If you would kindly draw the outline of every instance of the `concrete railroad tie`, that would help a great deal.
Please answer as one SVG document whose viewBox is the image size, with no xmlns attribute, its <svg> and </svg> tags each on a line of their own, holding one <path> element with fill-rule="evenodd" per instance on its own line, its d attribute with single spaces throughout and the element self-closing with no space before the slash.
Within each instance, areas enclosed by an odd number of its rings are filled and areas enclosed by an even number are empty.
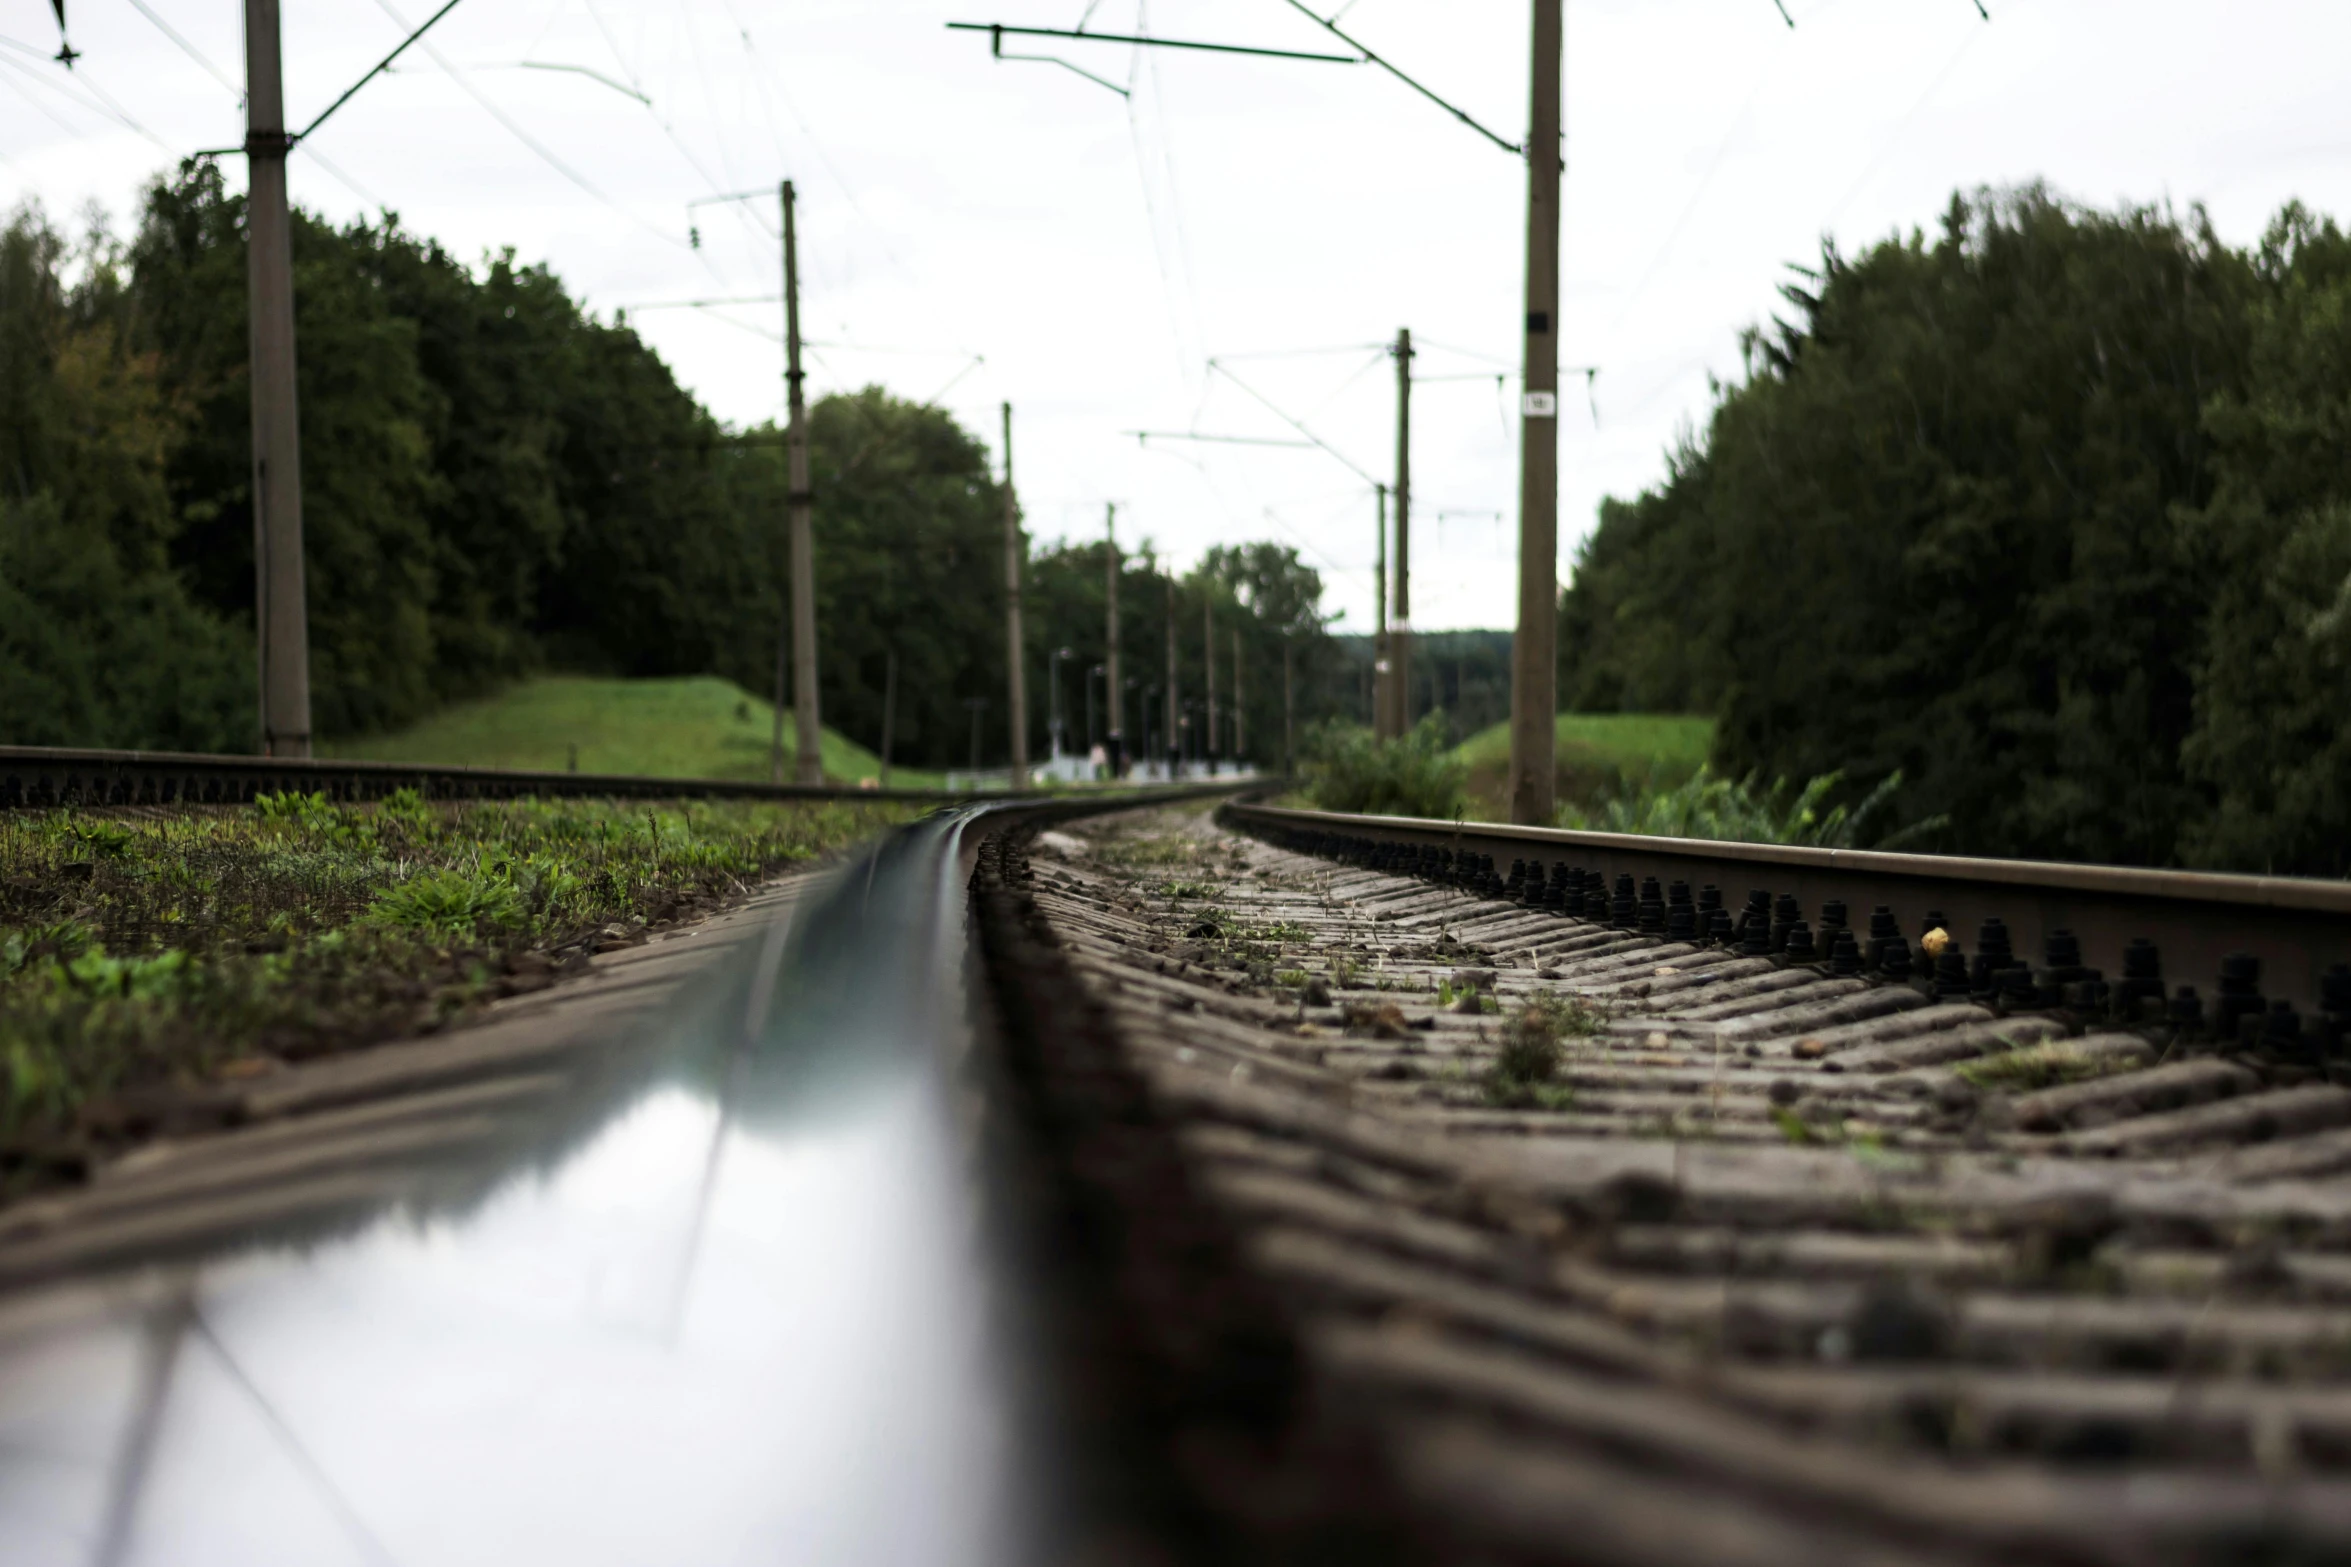
<svg viewBox="0 0 2351 1567">
<path fill-rule="evenodd" d="M 1847 982 L 1286 852 L 1221 829 L 1197 806 L 1081 821 L 1031 843 L 1025 889 L 1178 1131 L 1192 1171 L 1300 1320 L 1317 1373 L 1377 1411 L 1401 1488 L 1509 1556 L 1637 1563 L 2351 1561 L 2351 1092 L 2321 1079 L 2116 1033 L 2068 1041 L 2058 1084 L 2015 1095 L 1970 1080 L 1969 1063 L 2061 1034 L 2058 1024 Z M 1492 1080 L 1511 1020 L 1536 995 L 1578 999 L 1589 1011 L 1539 1088 Z"/>
</svg>

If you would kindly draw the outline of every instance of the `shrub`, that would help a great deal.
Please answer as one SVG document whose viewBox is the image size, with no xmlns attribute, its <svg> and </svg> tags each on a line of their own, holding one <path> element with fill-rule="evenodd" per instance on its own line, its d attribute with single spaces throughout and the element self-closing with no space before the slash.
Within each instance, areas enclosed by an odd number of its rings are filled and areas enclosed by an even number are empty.
<svg viewBox="0 0 2351 1567">
<path fill-rule="evenodd" d="M 1791 796 L 1788 779 L 1780 779 L 1767 789 L 1759 788 L 1755 773 L 1733 781 L 1703 767 L 1684 783 L 1665 788 L 1647 787 L 1620 795 L 1593 811 L 1569 803 L 1560 809 L 1558 825 L 1578 829 L 1686 838 L 1840 848 L 1862 847 L 1863 826 L 1882 812 L 1903 784 L 1898 770 L 1856 804 L 1827 804 L 1843 779 L 1840 773 L 1819 774 Z M 1946 818 L 1936 817 L 1915 823 L 1870 846 L 1883 849 L 1898 847 L 1948 825 Z"/>
<path fill-rule="evenodd" d="M 1318 807 L 1331 811 L 1458 820 L 1464 808 L 1467 768 L 1449 745 L 1442 713 L 1432 713 L 1406 735 L 1394 741 L 1380 741 L 1362 726 L 1334 721 L 1311 731 L 1307 745 L 1308 792 Z"/>
</svg>

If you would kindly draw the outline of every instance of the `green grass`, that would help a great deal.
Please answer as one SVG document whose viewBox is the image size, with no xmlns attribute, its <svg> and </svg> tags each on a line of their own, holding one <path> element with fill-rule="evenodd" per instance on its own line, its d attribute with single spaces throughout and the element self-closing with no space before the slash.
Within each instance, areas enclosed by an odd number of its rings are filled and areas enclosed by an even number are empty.
<svg viewBox="0 0 2351 1567">
<path fill-rule="evenodd" d="M 1565 713 L 1556 719 L 1558 783 L 1561 799 L 1593 804 L 1638 784 L 1677 785 L 1696 773 L 1711 753 L 1714 725 L 1711 718 L 1690 715 Z M 1471 810 L 1482 818 L 1499 819 L 1507 815 L 1508 727 L 1499 724 L 1465 740 L 1455 753 L 1468 768 Z"/>
<path fill-rule="evenodd" d="M 690 778 L 763 780 L 769 776 L 771 704 L 716 676 L 628 680 L 551 674 L 523 681 L 493 696 L 452 706 L 400 733 L 325 744 L 324 754 L 345 758 L 564 772 L 576 745 L 578 770 L 591 773 Z M 827 728 L 821 736 L 821 760 L 827 779 L 850 785 L 880 774 L 876 755 Z M 892 769 L 893 787 L 943 788 L 943 775 L 900 767 Z M 784 715 L 787 778 L 797 738 L 792 715 Z"/>
<path fill-rule="evenodd" d="M 117 818 L 48 810 L 0 811 L 0 1198 L 26 1189 L 132 1129 L 120 1107 L 148 1092 L 345 1049 L 443 1023 L 498 995 L 539 988 L 594 946 L 721 905 L 785 867 L 909 817 L 919 806 L 879 801 L 508 801 L 437 805 L 406 792 L 380 804 L 334 806 L 320 796 L 266 796 L 254 807 Z"/>
</svg>

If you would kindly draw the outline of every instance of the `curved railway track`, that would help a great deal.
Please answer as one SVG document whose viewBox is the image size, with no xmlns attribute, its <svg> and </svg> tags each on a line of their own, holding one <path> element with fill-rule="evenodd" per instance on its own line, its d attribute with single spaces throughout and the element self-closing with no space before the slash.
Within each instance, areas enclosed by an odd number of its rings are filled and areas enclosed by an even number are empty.
<svg viewBox="0 0 2351 1567">
<path fill-rule="evenodd" d="M 358 1560 L 622 1559 L 651 1539 L 672 1559 L 1345 1562 L 2302 1564 L 2351 1560 L 2351 1114 L 2334 977 L 2345 954 L 2339 889 L 1327 817 L 1195 798 L 968 806 L 934 816 L 728 926 L 614 958 L 574 1003 L 547 991 L 478 1029 L 264 1079 L 225 1130 L 146 1149 L 36 1212 L 0 1210 L 0 1532 L 32 1562 L 157 1560 L 155 1521 L 224 1530 L 222 1452 L 296 1451 L 236 1522 L 245 1560 L 291 1559 L 298 1495 Z M 859 1142 L 876 1105 L 901 1107 L 862 1178 L 894 1198 L 812 1197 L 777 1174 Z M 759 1460 L 811 1423 L 877 1468 L 812 1490 Z M 630 1244 L 540 1214 L 576 1185 L 678 1195 L 628 1203 Z M 828 1333 L 743 1335 L 743 1322 L 817 1320 L 807 1302 L 868 1273 L 875 1289 Z M 509 1278 L 517 1248 L 559 1302 L 474 1286 L 452 1256 Z M 2240 948 L 2261 959 L 2188 1011 L 2177 989 Z M 1721 937 L 1706 883 L 1735 916 L 1762 890 L 1761 919 Z M 698 1479 L 666 1496 L 629 1482 L 654 1466 Z M 652 1304 L 605 1332 L 611 1293 Z"/>
<path fill-rule="evenodd" d="M 1005 850 L 998 893 L 1089 1001 L 1183 1154 L 1186 1175 L 1279 1308 L 1319 1398 L 1377 1434 L 1383 1493 L 1431 1543 L 1426 1557 L 1623 1563 L 1982 1562 L 2323 1562 L 2351 1556 L 2351 1095 L 2331 1016 L 2288 1031 L 2240 995 L 2250 1028 L 2153 1004 L 2070 961 L 1986 984 L 1947 946 L 1924 977 L 1883 940 L 1867 975 L 1786 939 L 1822 912 L 1779 897 L 1804 884 L 1870 912 L 1864 889 L 1931 884 L 1931 862 L 1337 818 L 1238 805 L 1141 829 L 1114 820 Z M 2144 877 L 1972 863 L 1936 891 L 2041 889 L 2042 907 L 2010 904 L 2009 924 L 2115 905 L 2177 940 L 2256 896 L 2291 911 L 2325 1000 L 2343 954 L 2340 891 L 2167 877 L 2168 911 Z M 1760 937 L 1707 945 L 1675 934 L 1676 891 L 1613 878 L 1704 865 L 1736 909 L 1757 886 L 1771 895 Z M 1538 1079 L 1498 1075 L 1530 1011 L 1558 1022 L 1556 1064 Z M 1551 906 L 1552 864 L 1608 874 L 1606 908 Z M 1541 867 L 1504 880 L 1505 849 Z"/>
</svg>

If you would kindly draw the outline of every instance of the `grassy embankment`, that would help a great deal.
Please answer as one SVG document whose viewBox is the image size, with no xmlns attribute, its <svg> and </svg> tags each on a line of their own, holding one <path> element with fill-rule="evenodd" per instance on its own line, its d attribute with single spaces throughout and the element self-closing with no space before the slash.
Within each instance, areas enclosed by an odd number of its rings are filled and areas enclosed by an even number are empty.
<svg viewBox="0 0 2351 1567">
<path fill-rule="evenodd" d="M 1558 795 L 1561 800 L 1589 808 L 1643 785 L 1669 789 L 1690 779 L 1707 760 L 1713 737 L 1712 719 L 1686 715 L 1568 713 L 1557 716 Z M 1455 753 L 1466 764 L 1469 813 L 1475 819 L 1506 820 L 1508 815 L 1507 784 L 1509 737 L 1507 725 L 1497 725 L 1465 740 Z"/>
<path fill-rule="evenodd" d="M 526 801 L 436 806 L 409 795 L 377 805 L 333 807 L 318 797 L 277 796 L 254 807 L 84 814 L 65 810 L 0 812 L 0 1197 L 76 1173 L 91 1156 L 200 1107 L 205 1084 L 277 1070 L 279 1064 L 438 1027 L 498 996 L 542 988 L 589 953 L 726 902 L 779 870 L 914 814 L 915 806 L 874 803 Z"/>
<path fill-rule="evenodd" d="M 551 675 L 524 681 L 493 696 L 453 706 L 400 733 L 325 745 L 325 754 L 345 758 L 566 771 L 576 746 L 578 771 L 594 773 L 669 777 L 762 780 L 768 777 L 772 706 L 721 678 L 625 679 Z M 827 780 L 849 786 L 880 773 L 879 757 L 827 728 L 819 741 Z M 890 783 L 905 788 L 943 788 L 939 773 L 894 767 Z M 787 774 L 797 741 L 790 712 L 783 717 Z"/>
</svg>

